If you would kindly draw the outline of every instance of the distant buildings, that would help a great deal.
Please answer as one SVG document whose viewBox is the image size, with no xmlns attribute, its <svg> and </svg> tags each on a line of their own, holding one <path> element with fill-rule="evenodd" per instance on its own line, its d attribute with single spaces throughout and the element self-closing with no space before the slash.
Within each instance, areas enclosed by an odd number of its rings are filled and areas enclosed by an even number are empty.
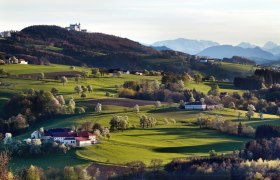
<svg viewBox="0 0 280 180">
<path fill-rule="evenodd" d="M 0 37 L 2 38 L 6 38 L 11 37 L 11 31 L 4 31 L 0 33 Z"/>
<path fill-rule="evenodd" d="M 23 59 L 20 59 L 19 62 L 19 64 L 27 65 L 29 63 Z"/>
<path fill-rule="evenodd" d="M 13 56 L 8 59 L 4 60 L 4 64 L 21 64 L 26 65 L 29 63 L 23 59 L 18 59 L 14 56 Z"/>
<path fill-rule="evenodd" d="M 69 31 L 76 31 L 87 32 L 87 30 L 85 29 L 81 29 L 81 24 L 79 23 L 80 24 L 76 23 L 77 24 L 70 24 L 70 26 L 65 28 Z"/>
<path fill-rule="evenodd" d="M 185 109 L 188 110 L 206 110 L 207 106 L 205 103 L 197 101 L 198 102 L 189 102 L 185 104 Z"/>
</svg>

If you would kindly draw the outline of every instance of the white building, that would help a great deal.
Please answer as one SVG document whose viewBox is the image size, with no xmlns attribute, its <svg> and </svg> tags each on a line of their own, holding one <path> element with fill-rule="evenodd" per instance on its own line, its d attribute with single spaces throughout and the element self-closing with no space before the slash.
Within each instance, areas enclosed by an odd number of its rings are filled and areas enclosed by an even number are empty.
<svg viewBox="0 0 280 180">
<path fill-rule="evenodd" d="M 22 59 L 19 60 L 20 63 L 18 64 L 22 64 L 27 65 L 28 63 L 28 62 Z"/>
<path fill-rule="evenodd" d="M 78 147 L 82 147 L 89 146 L 95 143 L 97 141 L 93 141 L 93 140 L 82 137 L 77 137 L 75 138 L 76 140 L 76 146 Z"/>
<path fill-rule="evenodd" d="M 67 145 L 76 146 L 76 142 L 77 144 L 76 139 L 75 137 L 68 137 L 70 138 L 65 138 L 63 142 L 66 146 Z"/>
<path fill-rule="evenodd" d="M 77 24 L 70 24 L 70 26 L 65 28 L 70 31 L 70 30 L 73 31 L 81 31 L 81 24 L 79 23 L 80 24 L 75 23 Z M 83 29 L 83 31 L 84 31 L 84 30 Z"/>
<path fill-rule="evenodd" d="M 202 63 L 207 63 L 209 61 L 206 59 L 200 59 L 199 62 Z"/>
<path fill-rule="evenodd" d="M 185 109 L 188 110 L 206 110 L 207 106 L 206 104 L 198 101 L 196 102 L 190 102 L 185 104 Z"/>
</svg>

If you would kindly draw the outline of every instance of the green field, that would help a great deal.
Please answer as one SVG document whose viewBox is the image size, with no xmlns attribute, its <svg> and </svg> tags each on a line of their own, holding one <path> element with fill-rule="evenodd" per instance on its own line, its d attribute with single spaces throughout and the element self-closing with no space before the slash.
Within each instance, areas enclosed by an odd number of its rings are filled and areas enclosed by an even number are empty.
<svg viewBox="0 0 280 180">
<path fill-rule="evenodd" d="M 71 127 L 71 125 L 79 125 L 85 122 L 97 122 L 108 128 L 110 119 L 115 115 L 128 115 L 130 126 L 135 125 L 137 128 L 117 132 L 113 132 L 110 140 L 101 140 L 99 144 L 84 148 L 73 150 L 66 154 L 57 154 L 50 156 L 35 158 L 13 158 L 11 168 L 15 169 L 32 164 L 45 168 L 52 166 L 62 168 L 67 165 L 85 165 L 91 162 L 120 165 L 133 160 L 142 160 L 147 164 L 154 158 L 161 159 L 166 163 L 175 158 L 193 156 L 207 156 L 209 151 L 213 149 L 220 153 L 228 153 L 241 148 L 250 139 L 223 134 L 214 130 L 201 129 L 188 123 L 196 120 L 200 112 L 196 111 L 187 111 L 178 109 L 176 104 L 165 105 L 163 108 L 156 109 L 152 106 L 140 106 L 140 114 L 135 114 L 132 109 L 119 106 L 104 105 L 102 113 L 98 114 L 93 111 L 94 104 L 87 104 L 87 113 L 82 115 L 67 116 L 63 118 L 52 119 L 32 125 L 29 131 L 15 138 L 20 140 L 29 137 L 31 132 L 41 127 L 47 128 L 64 127 Z M 2 87 L 0 90 L 1 96 L 0 103 L 7 101 L 9 97 L 24 90 L 31 88 L 49 91 L 53 86 L 59 90 L 59 94 L 63 94 L 67 98 L 73 96 L 78 104 L 83 106 L 87 102 L 92 99 L 111 98 L 105 96 L 105 92 L 110 92 L 112 96 L 117 94 L 116 85 L 120 85 L 127 81 L 135 80 L 140 81 L 144 79 L 155 80 L 160 80 L 160 77 L 128 75 L 123 75 L 122 77 L 116 78 L 109 77 L 89 78 L 80 81 L 78 85 L 92 85 L 95 91 L 91 94 L 87 93 L 87 99 L 81 99 L 80 96 L 74 93 L 74 87 L 77 85 L 73 78 L 68 79 L 68 83 L 63 86 L 59 80 L 41 80 L 43 81 L 29 79 L 3 78 L 1 81 L 5 83 L 12 83 L 12 86 Z M 42 66 L 30 65 L 6 65 L 2 67 L 12 74 L 17 75 L 29 73 L 70 71 L 70 67 L 61 65 Z M 220 111 L 203 112 L 203 116 L 211 116 L 222 115 L 225 120 L 230 120 L 237 123 L 237 111 L 229 109 L 225 109 Z M 255 127 L 262 124 L 280 124 L 279 118 L 272 115 L 264 115 L 265 120 L 258 120 L 257 114 L 252 121 L 244 121 L 245 124 L 249 124 Z M 139 115 L 146 114 L 157 118 L 158 125 L 152 128 L 142 129 L 139 126 Z M 206 93 L 210 90 L 211 82 L 205 82 L 200 84 L 191 83 L 186 85 L 189 90 L 194 88 L 202 92 Z M 231 83 L 219 82 L 221 91 L 232 92 L 242 92 L 241 90 L 235 89 Z M 178 122 L 175 124 L 164 124 L 164 118 L 173 118 Z M 76 67 L 76 71 L 90 71 L 90 69 L 86 68 Z"/>
<path fill-rule="evenodd" d="M 123 107 L 113 106 L 105 106 L 105 110 L 100 114 L 93 112 L 84 115 L 71 117 L 67 118 L 55 119 L 41 123 L 31 128 L 34 129 L 41 127 L 47 128 L 62 127 L 68 127 L 86 122 L 97 122 L 108 128 L 110 119 L 115 115 L 127 115 L 129 118 L 130 125 L 136 125 L 137 128 L 113 133 L 110 140 L 101 140 L 100 144 L 80 149 L 75 150 L 73 158 L 73 163 L 80 162 L 87 165 L 90 162 L 95 162 L 109 164 L 123 164 L 130 161 L 137 160 L 141 160 L 148 164 L 152 158 L 160 158 L 166 163 L 175 158 L 193 156 L 207 156 L 209 151 L 213 149 L 219 153 L 229 153 L 240 148 L 250 139 L 223 134 L 213 130 L 200 129 L 196 126 L 188 126 L 186 122 L 196 121 L 199 112 L 179 110 L 174 107 L 165 107 L 156 110 L 153 106 L 145 106 L 141 107 L 142 111 L 138 115 L 132 112 L 123 113 Z M 139 128 L 139 117 L 142 113 L 156 117 L 159 125 L 153 128 L 143 129 Z M 221 111 L 203 112 L 204 116 L 210 116 L 215 117 L 216 114 L 223 115 L 225 120 L 229 120 L 236 121 L 237 115 L 237 111 L 225 109 Z M 250 121 L 244 121 L 243 123 L 256 126 L 262 124 L 280 124 L 280 122 L 276 116 L 270 115 L 264 115 L 265 120 L 258 120 L 256 115 L 254 120 Z M 49 157 L 42 157 L 38 161 L 25 159 L 25 164 L 29 163 L 46 167 L 52 163 L 46 163 Z M 63 167 L 70 162 L 68 154 L 59 156 L 62 160 L 64 158 L 68 160 L 54 165 L 57 167 Z M 178 122 L 175 124 L 164 125 L 163 118 L 173 118 Z M 16 138 L 20 139 L 27 138 L 32 131 L 30 131 L 23 135 Z M 17 162 L 21 162 L 21 159 L 14 159 L 14 167 L 16 167 Z"/>
<path fill-rule="evenodd" d="M 13 94 L 21 92 L 28 89 L 32 88 L 36 90 L 44 90 L 48 91 L 54 87 L 58 89 L 60 94 L 66 95 L 66 98 L 73 97 L 76 99 L 80 99 L 80 95 L 76 94 L 74 91 L 74 87 L 77 85 L 93 85 L 93 93 L 87 95 L 87 99 L 94 98 L 104 98 L 107 91 L 113 96 L 117 94 L 117 90 L 115 86 L 121 85 L 126 81 L 156 80 L 160 81 L 161 77 L 150 76 L 146 76 L 128 75 L 126 74 L 121 77 L 115 77 L 113 78 L 109 76 L 94 78 L 81 79 L 79 83 L 75 82 L 74 78 L 68 78 L 68 83 L 64 85 L 58 80 L 41 80 L 27 79 L 7 78 L 1 79 L 1 82 L 6 83 L 11 83 L 11 86 L 5 86 L 0 89 L 0 93 L 2 94 L 2 97 L 9 97 Z M 41 66 L 37 65 L 27 65 L 14 64 L 10 65 L 5 65 L 1 67 L 12 75 L 16 75 L 37 73 L 44 72 L 44 73 L 51 72 L 60 72 L 71 71 L 70 66 L 60 65 Z M 187 89 L 195 89 L 202 92 L 206 94 L 211 88 L 212 83 L 208 82 L 204 82 L 199 84 L 193 82 L 185 85 Z M 221 92 L 242 92 L 242 90 L 236 89 L 231 83 L 223 82 L 218 82 Z M 75 71 L 85 71 L 90 72 L 90 68 L 76 67 Z"/>
<path fill-rule="evenodd" d="M 30 65 L 12 64 L 8 64 L 0 66 L 0 68 L 5 70 L 12 75 L 28 74 L 35 73 L 39 73 L 44 72 L 42 73 L 52 72 L 56 72 L 71 71 L 70 66 L 62 65 L 52 65 L 54 64 L 48 65 L 34 65 L 28 64 Z M 75 70 L 78 71 L 89 71 L 89 69 L 87 68 L 79 67 L 75 67 Z"/>
</svg>

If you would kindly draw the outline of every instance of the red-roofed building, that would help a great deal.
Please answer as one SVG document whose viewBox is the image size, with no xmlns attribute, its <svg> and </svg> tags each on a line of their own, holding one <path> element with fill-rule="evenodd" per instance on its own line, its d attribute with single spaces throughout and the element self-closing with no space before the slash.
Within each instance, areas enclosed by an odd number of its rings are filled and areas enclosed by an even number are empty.
<svg viewBox="0 0 280 180">
<path fill-rule="evenodd" d="M 77 132 L 79 133 L 73 132 L 62 132 L 53 136 L 53 139 L 54 141 L 66 144 L 78 147 L 82 147 L 91 145 L 96 143 L 96 137 L 94 134 L 87 132 Z"/>
<path fill-rule="evenodd" d="M 76 146 L 78 147 L 82 147 L 91 145 L 95 143 L 96 142 L 92 140 L 87 138 L 81 137 L 77 137 L 75 138 L 76 140 Z"/>
</svg>

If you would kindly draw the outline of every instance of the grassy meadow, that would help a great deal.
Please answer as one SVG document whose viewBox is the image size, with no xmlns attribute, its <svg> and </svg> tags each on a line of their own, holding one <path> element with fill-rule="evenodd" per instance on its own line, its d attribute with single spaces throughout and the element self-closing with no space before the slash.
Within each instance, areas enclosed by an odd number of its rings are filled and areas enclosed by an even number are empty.
<svg viewBox="0 0 280 180">
<path fill-rule="evenodd" d="M 93 85 L 93 94 L 87 93 L 87 97 L 81 100 L 80 95 L 74 93 L 74 87 L 78 84 L 71 77 L 64 86 L 59 80 L 40 80 L 9 78 L 0 79 L 2 83 L 11 83 L 11 86 L 2 86 L 0 90 L 0 104 L 6 101 L 13 95 L 27 89 L 32 88 L 36 90 L 44 90 L 48 91 L 53 87 L 57 88 L 60 94 L 64 95 L 66 99 L 73 96 L 78 104 L 83 106 L 86 103 L 86 113 L 82 115 L 67 116 L 60 118 L 51 119 L 35 124 L 25 133 L 15 138 L 20 140 L 29 137 L 31 132 L 41 127 L 47 128 L 66 127 L 70 127 L 73 125 L 80 125 L 85 122 L 99 123 L 104 127 L 109 127 L 109 122 L 114 115 L 125 115 L 129 117 L 129 122 L 130 126 L 135 126 L 136 128 L 123 131 L 113 132 L 110 140 L 105 139 L 101 140 L 99 144 L 83 148 L 72 150 L 66 154 L 57 154 L 50 156 L 35 158 L 16 158 L 12 159 L 11 167 L 15 169 L 32 164 L 45 168 L 51 166 L 62 168 L 67 165 L 85 165 L 93 162 L 122 165 L 127 162 L 135 160 L 140 160 L 149 165 L 150 160 L 156 158 L 161 159 L 166 163 L 170 161 L 174 158 L 194 156 L 207 156 L 209 151 L 213 149 L 219 153 L 228 153 L 234 150 L 242 148 L 249 139 L 235 136 L 227 135 L 214 130 L 199 129 L 197 126 L 189 125 L 189 122 L 195 121 L 201 112 L 197 111 L 187 111 L 178 109 L 176 104 L 167 104 L 162 107 L 157 109 L 152 105 L 140 106 L 140 114 L 135 114 L 132 110 L 132 106 L 128 108 L 127 107 L 111 105 L 103 105 L 103 111 L 99 114 L 94 112 L 94 104 L 89 102 L 96 99 L 111 98 L 104 95 L 107 91 L 113 96 L 117 94 L 117 89 L 114 87 L 120 85 L 127 81 L 135 80 L 140 81 L 145 79 L 154 80 L 160 80 L 160 77 L 129 75 L 124 75 L 121 77 L 112 77 L 108 76 L 104 77 L 81 79 L 78 85 Z M 38 73 L 71 71 L 69 66 L 57 65 L 46 66 L 26 65 L 4 65 L 3 68 L 12 75 Z M 280 124 L 280 119 L 276 116 L 264 114 L 264 120 L 259 120 L 256 114 L 252 121 L 244 121 L 243 123 L 251 125 L 255 127 L 262 124 Z M 229 120 L 237 123 L 237 111 L 230 109 L 224 109 L 219 111 L 203 112 L 203 116 L 211 116 L 222 115 L 225 120 Z M 142 129 L 139 126 L 139 117 L 143 114 L 157 118 L 158 125 L 152 128 Z M 210 90 L 211 83 L 205 82 L 200 84 L 191 83 L 185 85 L 189 90 L 194 88 L 200 91 L 206 93 Z M 242 90 L 237 89 L 230 83 L 220 82 L 219 84 L 221 91 L 230 92 L 242 92 Z M 164 118 L 172 118 L 176 120 L 177 124 L 164 124 Z M 75 71 L 91 71 L 88 68 L 76 67 Z"/>
</svg>

